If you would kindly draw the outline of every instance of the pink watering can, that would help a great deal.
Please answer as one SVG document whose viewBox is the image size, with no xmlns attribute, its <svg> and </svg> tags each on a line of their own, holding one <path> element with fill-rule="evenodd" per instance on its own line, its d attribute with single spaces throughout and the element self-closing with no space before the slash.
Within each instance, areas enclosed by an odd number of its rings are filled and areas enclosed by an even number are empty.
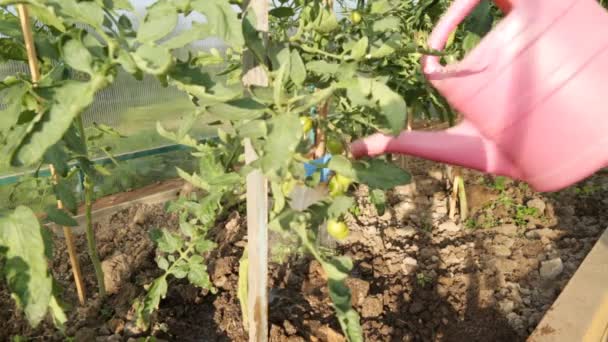
<svg viewBox="0 0 608 342">
<path fill-rule="evenodd" d="M 526 182 L 537 191 L 556 191 L 582 180 L 608 164 L 608 13 L 594 0 L 497 0 L 498 5 L 508 13 L 461 62 L 444 66 L 440 65 L 438 56 L 424 56 L 422 60 L 423 71 L 429 81 L 465 119 L 455 127 L 440 132 L 405 131 L 396 137 L 378 134 L 356 141 L 350 146 L 354 157 L 379 155 L 385 153 L 406 154 L 521 180 Z M 442 50 L 450 34 L 476 6 L 480 0 L 455 0 L 429 37 L 429 44 L 432 49 Z"/>
</svg>

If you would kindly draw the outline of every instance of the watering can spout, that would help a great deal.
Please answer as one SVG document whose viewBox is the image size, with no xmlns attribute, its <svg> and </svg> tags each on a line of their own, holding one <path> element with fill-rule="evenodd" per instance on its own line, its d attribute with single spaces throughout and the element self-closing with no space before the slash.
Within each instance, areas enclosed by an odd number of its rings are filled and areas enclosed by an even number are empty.
<svg viewBox="0 0 608 342">
<path fill-rule="evenodd" d="M 366 156 L 376 156 L 388 153 L 409 155 L 435 161 L 505 176 L 520 178 L 520 173 L 491 140 L 484 138 L 474 126 L 465 120 L 457 126 L 441 131 L 405 131 L 396 137 L 379 133 L 353 142 L 351 146 L 351 152 L 355 158 Z"/>
</svg>

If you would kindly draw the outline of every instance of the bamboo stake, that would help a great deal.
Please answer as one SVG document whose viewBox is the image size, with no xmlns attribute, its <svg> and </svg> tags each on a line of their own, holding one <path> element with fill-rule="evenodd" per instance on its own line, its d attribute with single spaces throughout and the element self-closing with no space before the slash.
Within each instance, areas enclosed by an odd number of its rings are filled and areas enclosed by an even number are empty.
<svg viewBox="0 0 608 342">
<path fill-rule="evenodd" d="M 37 56 L 27 9 L 25 4 L 16 4 L 20 20 L 21 28 L 23 33 L 28 59 L 29 68 L 34 86 L 36 86 L 40 79 L 40 76 Z M 76 252 L 74 240 L 71 229 L 64 226 L 63 231 L 65 238 L 73 273 L 79 301 L 81 305 L 85 305 L 85 290 L 80 267 Z M 55 184 L 57 183 L 57 176 L 54 165 L 50 164 L 49 167 L 52 179 Z M 58 198 L 57 205 L 58 209 L 63 209 L 63 203 Z"/>
<path fill-rule="evenodd" d="M 247 314 L 248 322 L 243 322 L 249 334 L 249 342 L 268 342 L 268 296 L 267 292 L 268 260 L 268 183 L 263 174 L 260 170 L 254 170 L 248 174 L 246 179 L 247 199 L 248 277 Z M 242 81 L 245 86 L 252 85 L 266 87 L 269 83 L 268 77 L 262 67 L 255 65 L 253 56 L 249 53 L 244 59 L 244 75 Z M 269 29 L 268 16 L 269 5 L 267 0 L 251 0 L 248 7 L 253 10 L 256 16 L 256 29 L 267 34 Z M 244 141 L 246 163 L 250 163 L 258 158 L 249 138 Z"/>
</svg>

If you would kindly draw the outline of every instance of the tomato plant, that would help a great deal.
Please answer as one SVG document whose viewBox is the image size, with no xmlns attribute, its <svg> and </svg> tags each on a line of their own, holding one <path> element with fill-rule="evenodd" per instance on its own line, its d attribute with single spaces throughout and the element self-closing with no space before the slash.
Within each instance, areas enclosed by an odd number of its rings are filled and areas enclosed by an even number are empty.
<svg viewBox="0 0 608 342">
<path fill-rule="evenodd" d="M 79 116 L 93 102 L 95 93 L 112 83 L 118 70 L 124 70 L 140 80 L 147 73 L 187 93 L 196 107 L 174 132 L 157 125 L 160 135 L 191 148 L 193 156 L 199 159 L 199 171 L 191 174 L 178 169 L 179 176 L 203 190 L 204 196 L 180 199 L 168 208 L 180 214 L 180 231 L 156 230 L 150 235 L 157 245 L 156 261 L 163 274 L 152 282 L 145 296 L 134 303 L 139 326 L 147 328 L 151 315 L 167 292 L 171 277 L 186 278 L 196 286 L 213 289 L 203 258 L 214 246 L 205 233 L 244 199 L 244 178 L 253 170 L 260 170 L 269 181 L 273 201 L 269 227 L 283 235 L 295 236 L 312 257 L 319 261 L 327 275 L 329 292 L 339 324 L 349 341 L 363 340 L 358 313 L 351 307 L 350 290 L 344 283 L 354 263 L 348 257 L 331 255 L 318 248 L 319 227 L 326 221 L 330 234 L 341 240 L 349 233 L 341 218 L 354 203 L 349 191 L 352 184 L 365 184 L 371 188 L 372 201 L 380 211 L 384 210 L 384 191 L 410 181 L 410 175 L 385 158 L 352 161 L 344 147 L 354 139 L 379 131 L 397 134 L 403 129 L 408 115 L 429 115 L 453 122 L 455 115 L 443 99 L 428 85 L 420 71 L 420 54 L 440 54 L 447 62 L 461 56 L 474 41 L 490 28 L 486 19 L 492 8 L 485 2 L 464 29 L 458 30 L 446 52 L 429 51 L 425 46 L 428 32 L 448 6 L 448 0 L 403 1 L 399 0 L 357 1 L 356 8 L 338 1 L 333 7 L 320 0 L 282 0 L 270 10 L 270 34 L 256 30 L 256 14 L 239 0 L 158 0 L 148 7 L 142 22 L 135 26 L 126 13 L 133 10 L 127 0 L 82 1 L 70 0 L 0 0 L 2 11 L 0 60 L 28 61 L 17 18 L 5 6 L 24 1 L 41 25 L 34 32 L 42 78 L 36 85 L 24 75 L 14 75 L 0 82 L 5 107 L 0 124 L 0 161 L 12 165 L 36 165 L 42 162 L 54 164 L 58 175 L 55 193 L 68 210 L 49 209 L 48 217 L 58 223 L 70 226 L 77 201 L 65 184 L 75 174 L 70 165 L 84 174 L 90 254 L 94 260 L 96 254 L 90 219 L 92 179 L 108 171 L 89 160 L 98 135 L 119 133 L 100 125 L 88 137 Z M 8 269 L 10 257 L 21 256 L 36 273 L 27 281 L 5 270 L 7 281 L 34 326 L 49 309 L 59 321 L 65 319 L 51 290 L 52 280 L 44 263 L 50 246 L 44 245 L 43 232 L 31 210 L 21 207 L 1 217 L 0 252 Z M 316 187 L 328 180 L 330 193 L 304 210 L 291 207 L 294 186 Z M 269 80 L 269 87 L 243 86 L 239 79 L 249 68 L 245 55 L 251 56 Z M 208 37 L 221 38 L 227 46 L 226 50 L 191 51 L 178 59 L 176 51 Z M 217 130 L 217 140 L 201 142 L 188 135 L 196 120 L 204 120 Z M 207 20 L 175 33 L 179 17 L 203 13 Z M 259 158 L 245 165 L 243 142 L 248 138 Z M 31 255 L 18 229 L 28 225 L 31 240 L 39 249 Z M 332 155 L 321 164 L 311 152 L 321 147 Z M 308 133 L 313 132 L 329 140 L 320 146 Z M 24 288 L 39 288 L 40 296 L 25 296 Z M 306 166 L 315 165 L 316 172 L 306 173 Z M 321 176 L 325 169 L 330 171 L 330 181 Z M 103 294 L 102 274 L 99 293 Z"/>
</svg>

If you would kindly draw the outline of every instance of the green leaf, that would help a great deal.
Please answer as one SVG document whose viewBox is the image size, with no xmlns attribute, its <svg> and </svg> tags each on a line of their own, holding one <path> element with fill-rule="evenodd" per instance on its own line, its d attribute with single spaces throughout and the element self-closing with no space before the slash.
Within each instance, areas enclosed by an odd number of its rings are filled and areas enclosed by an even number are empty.
<svg viewBox="0 0 608 342">
<path fill-rule="evenodd" d="M 372 28 L 373 26 L 373 28 L 374 33 L 375 32 L 398 31 L 401 23 L 399 18 L 391 16 L 374 21 Z"/>
<path fill-rule="evenodd" d="M 212 241 L 208 240 L 207 241 L 205 237 L 199 237 L 195 242 L 195 248 L 198 253 L 205 253 L 210 251 L 216 248 L 217 244 Z"/>
<path fill-rule="evenodd" d="M 337 73 L 340 66 L 340 64 L 334 63 L 329 63 L 323 60 L 315 60 L 317 61 L 312 61 L 306 64 L 307 69 L 312 72 L 320 76 L 329 76 L 333 75 Z"/>
<path fill-rule="evenodd" d="M 154 229 L 150 231 L 150 237 L 157 245 L 159 250 L 168 253 L 173 253 L 179 250 L 183 245 L 183 241 L 179 237 L 165 229 L 160 230 L 158 229 Z"/>
<path fill-rule="evenodd" d="M 364 58 L 366 54 L 368 46 L 368 40 L 367 36 L 365 36 L 359 40 L 352 48 L 351 52 L 351 56 L 354 60 L 358 61 Z"/>
<path fill-rule="evenodd" d="M 269 14 L 275 17 L 280 18 L 285 18 L 293 16 L 295 14 L 292 8 L 288 7 L 277 7 L 269 11 Z"/>
<path fill-rule="evenodd" d="M 337 19 L 334 13 L 333 13 L 327 8 L 323 7 L 320 12 L 314 23 L 314 29 L 318 32 L 326 34 L 332 32 L 338 28 L 339 24 Z"/>
<path fill-rule="evenodd" d="M 338 218 L 354 205 L 354 201 L 352 198 L 345 196 L 337 196 L 330 205 L 328 209 L 327 213 L 330 218 Z"/>
<path fill-rule="evenodd" d="M 300 55 L 297 50 L 291 50 L 291 59 L 290 64 L 291 68 L 289 76 L 293 83 L 299 86 L 302 86 L 306 79 L 306 69 L 303 61 Z"/>
<path fill-rule="evenodd" d="M 276 214 L 280 213 L 282 211 L 286 204 L 285 197 L 281 188 L 281 184 L 277 182 L 271 182 L 271 186 L 274 202 L 272 212 Z"/>
<path fill-rule="evenodd" d="M 63 147 L 63 144 L 57 143 L 52 146 L 45 152 L 43 160 L 48 164 L 52 164 L 55 168 L 57 174 L 62 177 L 66 176 L 68 172 L 69 168 L 67 162 L 70 159 Z"/>
<path fill-rule="evenodd" d="M 193 22 L 191 28 L 187 30 L 182 31 L 177 35 L 173 37 L 162 43 L 162 46 L 168 49 L 175 49 L 183 47 L 193 42 L 201 40 L 207 36 L 209 32 L 209 28 L 206 24 L 202 24 Z"/>
<path fill-rule="evenodd" d="M 60 178 L 58 183 L 54 185 L 54 190 L 55 194 L 59 200 L 61 200 L 66 209 L 75 215 L 77 208 L 77 201 L 71 188 L 71 186 L 67 180 L 63 178 Z"/>
<path fill-rule="evenodd" d="M 155 280 L 151 285 L 146 295 L 143 300 L 143 302 L 139 303 L 137 310 L 137 325 L 141 328 L 146 329 L 150 322 L 150 316 L 158 307 L 161 299 L 165 297 L 167 292 L 168 285 L 165 276 L 161 276 Z"/>
<path fill-rule="evenodd" d="M 179 259 L 171 266 L 170 270 L 170 274 L 171 274 L 178 279 L 180 279 L 185 278 L 188 274 L 189 270 L 189 266 L 186 260 L 180 259 Z"/>
<path fill-rule="evenodd" d="M 362 77 L 358 77 L 358 84 L 347 89 L 347 95 L 352 102 L 356 105 L 360 105 L 374 107 L 379 107 L 379 115 L 384 119 L 392 134 L 396 134 L 400 133 L 404 125 L 406 117 L 406 104 L 402 97 L 391 89 L 385 84 L 373 79 Z"/>
<path fill-rule="evenodd" d="M 203 13 L 208 21 L 210 29 L 210 34 L 218 37 L 234 47 L 241 47 L 244 43 L 240 22 L 237 16 L 237 12 L 232 8 L 228 1 L 222 0 L 193 0 L 191 3 L 192 8 L 195 10 Z"/>
<path fill-rule="evenodd" d="M 263 62 L 266 55 L 266 50 L 263 39 L 261 38 L 260 33 L 256 28 L 256 15 L 254 11 L 249 7 L 246 11 L 242 24 L 242 28 L 245 44 L 254 55 L 258 62 Z"/>
<path fill-rule="evenodd" d="M 269 134 L 264 149 L 265 154 L 262 160 L 262 166 L 265 172 L 274 172 L 287 165 L 290 161 L 302 136 L 302 127 L 299 118 L 296 114 L 288 114 L 287 113 L 274 117 L 269 122 Z"/>
<path fill-rule="evenodd" d="M 92 65 L 93 61 L 93 58 L 89 50 L 85 47 L 83 43 L 75 39 L 70 39 L 63 47 L 63 57 L 66 63 L 71 67 L 79 71 L 84 72 L 90 75 L 94 74 L 93 73 Z"/>
<path fill-rule="evenodd" d="M 167 72 L 172 64 L 173 58 L 168 48 L 146 44 L 145 44 L 140 46 L 132 56 L 137 66 L 142 70 L 147 73 L 155 75 L 161 75 Z"/>
<path fill-rule="evenodd" d="M 252 120 L 241 124 L 239 126 L 235 127 L 240 137 L 245 138 L 256 139 L 267 135 L 267 128 L 265 120 Z"/>
<path fill-rule="evenodd" d="M 213 116 L 214 119 L 236 121 L 257 119 L 263 115 L 266 106 L 250 98 L 242 98 L 212 105 L 206 107 L 206 112 Z"/>
<path fill-rule="evenodd" d="M 383 215 L 385 211 L 386 207 L 386 196 L 384 191 L 379 189 L 373 189 L 370 195 L 370 199 L 371 203 L 375 206 L 379 215 Z"/>
<path fill-rule="evenodd" d="M 392 6 L 390 4 L 388 0 L 378 0 L 371 3 L 371 14 L 383 14 L 391 10 Z"/>
<path fill-rule="evenodd" d="M 49 111 L 44 115 L 44 119 L 34 129 L 29 135 L 27 143 L 23 144 L 18 150 L 15 157 L 21 164 L 30 165 L 38 161 L 47 149 L 61 139 L 61 138 L 71 125 L 74 118 L 81 113 L 92 103 L 95 92 L 102 88 L 106 85 L 106 79 L 94 77 L 88 82 L 65 81 L 61 86 L 50 88 L 40 88 L 37 94 L 49 101 L 51 107 Z"/>
<path fill-rule="evenodd" d="M 185 221 L 181 221 L 179 227 L 181 232 L 187 237 L 191 237 L 194 235 L 195 229 L 193 225 Z"/>
<path fill-rule="evenodd" d="M 159 268 L 165 271 L 168 270 L 169 266 L 169 264 L 168 260 L 164 257 L 159 255 L 159 256 L 156 257 L 156 262 Z"/>
<path fill-rule="evenodd" d="M 462 43 L 462 47 L 465 52 L 465 53 L 470 51 L 480 42 L 481 38 L 476 34 L 472 32 L 468 32 L 465 36 Z"/>
<path fill-rule="evenodd" d="M 68 213 L 65 211 L 57 208 L 53 206 L 50 206 L 46 208 L 47 219 L 61 226 L 72 227 L 78 225 L 77 221 Z"/>
<path fill-rule="evenodd" d="M 0 38 L 0 61 L 16 60 L 19 61 L 27 61 L 27 53 L 24 46 L 20 43 L 17 42 L 10 38 Z M 0 32 L 5 33 L 1 31 L 0 31 Z"/>
<path fill-rule="evenodd" d="M 147 8 L 147 12 L 143 22 L 137 31 L 137 40 L 144 43 L 152 43 L 164 37 L 173 31 L 177 25 L 178 21 L 178 16 L 177 9 L 173 4 L 168 1 L 158 1 Z"/>
<path fill-rule="evenodd" d="M 358 161 L 352 162 L 343 156 L 334 156 L 328 164 L 328 168 L 335 172 L 347 177 L 351 178 L 360 183 L 366 184 L 373 188 L 387 190 L 396 186 L 409 183 L 412 177 L 406 172 L 392 163 L 379 159 L 371 159 L 367 161 Z"/>
<path fill-rule="evenodd" d="M 192 258 L 188 266 L 189 266 L 188 279 L 192 284 L 201 288 L 208 289 L 213 289 L 213 286 L 208 275 L 206 266 Z"/>
<path fill-rule="evenodd" d="M 55 317 L 61 317 L 61 310 L 52 298 L 53 282 L 48 269 L 48 261 L 45 256 L 45 246 L 41 227 L 33 211 L 25 206 L 18 206 L 14 211 L 7 215 L 0 216 L 0 252 L 3 259 L 3 266 L 1 271 L 5 278 L 9 289 L 18 308 L 23 310 L 28 321 L 32 327 L 36 328 L 45 316 L 49 307 L 53 312 Z"/>
</svg>

